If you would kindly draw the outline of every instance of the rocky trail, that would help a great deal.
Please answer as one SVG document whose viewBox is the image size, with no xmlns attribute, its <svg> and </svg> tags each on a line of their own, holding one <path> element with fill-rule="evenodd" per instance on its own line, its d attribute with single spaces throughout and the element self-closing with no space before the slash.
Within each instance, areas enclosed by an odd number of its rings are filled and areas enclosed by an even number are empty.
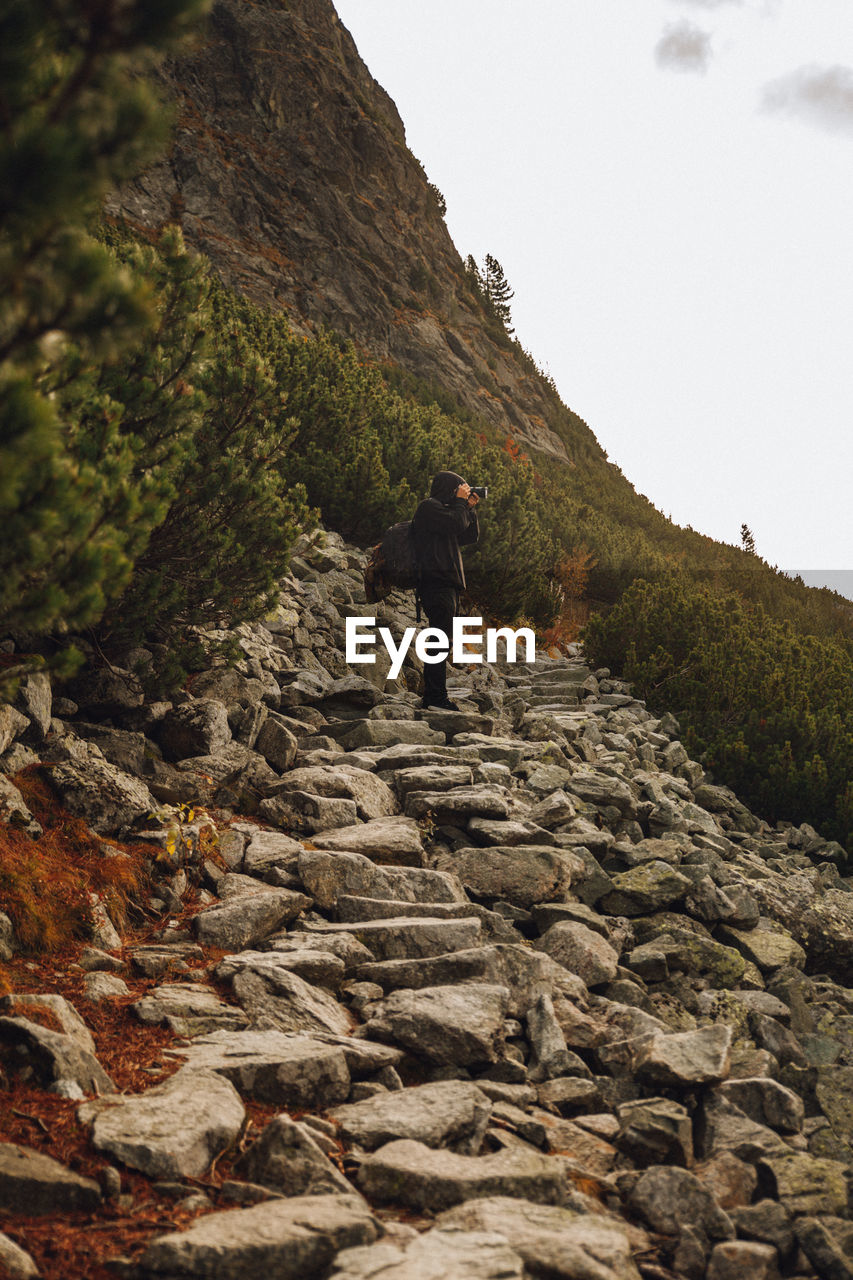
<svg viewBox="0 0 853 1280">
<path fill-rule="evenodd" d="M 450 686 L 460 711 L 420 710 L 417 657 L 410 651 L 398 680 L 385 682 L 387 658 L 353 672 L 343 659 L 345 617 L 373 613 L 397 635 L 414 622 L 407 596 L 366 607 L 361 582 L 362 553 L 329 536 L 300 542 L 275 615 L 232 633 L 242 655 L 235 667 L 213 661 L 174 702 L 147 703 L 128 669 L 92 668 L 54 700 L 46 676 L 31 677 L 13 707 L 0 708 L 0 815 L 37 839 L 45 818 L 31 800 L 35 778 L 73 821 L 84 819 L 106 860 L 144 846 L 150 878 L 120 937 L 107 897 L 95 903 L 92 940 L 54 958 L 22 952 L 11 921 L 0 914 L 0 950 L 11 989 L 0 1007 L 0 1272 L 16 1278 L 275 1280 L 771 1280 L 783 1276 L 853 1279 L 853 985 L 853 900 L 844 851 L 806 827 L 770 827 L 687 756 L 674 717 L 655 718 L 624 684 L 575 657 L 453 668 Z M 156 651 L 135 651 L 126 666 L 158 662 Z"/>
</svg>

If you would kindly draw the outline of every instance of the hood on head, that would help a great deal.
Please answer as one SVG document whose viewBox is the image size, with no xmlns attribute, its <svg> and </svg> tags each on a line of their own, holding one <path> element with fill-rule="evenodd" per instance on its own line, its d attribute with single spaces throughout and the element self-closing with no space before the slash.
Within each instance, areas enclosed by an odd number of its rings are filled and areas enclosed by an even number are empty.
<svg viewBox="0 0 853 1280">
<path fill-rule="evenodd" d="M 435 498 L 446 506 L 450 503 L 459 486 L 464 483 L 463 477 L 451 471 L 443 471 L 436 474 L 433 479 L 430 493 L 430 497 Z"/>
</svg>

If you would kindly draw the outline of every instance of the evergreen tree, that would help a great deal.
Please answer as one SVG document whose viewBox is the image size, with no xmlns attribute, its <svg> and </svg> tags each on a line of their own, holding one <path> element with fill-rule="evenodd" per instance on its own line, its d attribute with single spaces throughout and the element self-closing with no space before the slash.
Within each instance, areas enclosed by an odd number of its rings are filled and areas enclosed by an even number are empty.
<svg viewBox="0 0 853 1280">
<path fill-rule="evenodd" d="M 501 264 L 491 255 L 487 254 L 485 258 L 483 277 L 485 297 L 496 316 L 500 321 L 507 333 L 512 334 L 510 301 L 514 297 L 514 293 L 505 277 Z"/>
<path fill-rule="evenodd" d="M 139 171 L 168 139 L 168 116 L 142 75 L 157 53 L 175 43 L 206 8 L 206 0 L 129 1 L 86 6 L 75 0 L 5 0 L 0 11 L 0 250 L 0 528 L 0 631 L 36 632 L 90 623 L 128 576 L 127 528 L 157 518 L 146 479 L 141 493 L 132 490 L 133 454 L 121 442 L 121 415 L 105 391 L 74 384 L 92 362 L 113 357 L 157 318 L 155 296 L 119 266 L 110 251 L 87 235 L 86 226 L 106 191 Z M 105 446 L 96 445 L 91 429 L 97 418 Z"/>
<path fill-rule="evenodd" d="M 744 552 L 751 555 L 755 555 L 756 551 L 754 537 L 751 531 L 746 523 L 742 523 L 740 533 L 742 548 Z"/>
</svg>

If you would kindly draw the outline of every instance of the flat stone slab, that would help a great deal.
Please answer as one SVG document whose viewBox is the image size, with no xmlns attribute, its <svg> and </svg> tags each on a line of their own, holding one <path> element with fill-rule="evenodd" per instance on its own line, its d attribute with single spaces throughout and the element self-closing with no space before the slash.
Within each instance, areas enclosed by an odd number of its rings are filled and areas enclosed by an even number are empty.
<svg viewBox="0 0 853 1280">
<path fill-rule="evenodd" d="M 400 902 L 394 899 L 388 900 L 341 895 L 338 900 L 336 913 L 339 923 L 375 921 L 397 918 L 421 919 L 426 918 L 446 920 L 472 918 L 475 913 L 478 917 L 483 908 L 473 907 L 470 902 Z"/>
<path fill-rule="evenodd" d="M 216 1156 L 237 1138 L 245 1117 L 245 1110 L 236 1089 L 225 1079 L 209 1070 L 190 1070 L 185 1068 L 163 1083 L 141 1094 L 86 1103 L 78 1109 L 78 1120 L 92 1126 L 91 1142 L 97 1150 L 107 1152 L 126 1165 L 154 1177 L 166 1178 L 201 1177 Z"/>
<path fill-rule="evenodd" d="M 481 922 L 475 917 L 453 920 L 397 917 L 388 919 L 346 922 L 346 930 L 371 952 L 377 960 L 410 959 L 423 958 L 474 947 L 480 938 Z M 322 940 L 324 934 L 341 933 L 341 925 L 306 923 L 306 931 Z"/>
<path fill-rule="evenodd" d="M 141 1271 L 152 1277 L 194 1276 L 212 1280 L 297 1280 L 324 1275 L 340 1250 L 373 1243 L 382 1230 L 364 1203 L 357 1196 L 313 1195 L 271 1200 L 248 1209 L 219 1211 L 200 1218 L 187 1231 L 171 1233 L 151 1241 L 141 1259 Z"/>
<path fill-rule="evenodd" d="M 523 945 L 498 943 L 423 959 L 389 961 L 378 963 L 365 963 L 357 968 L 356 975 L 360 980 L 375 982 L 386 992 L 402 989 L 420 990 L 431 987 L 458 986 L 482 983 L 506 987 L 510 994 L 509 1014 L 516 1017 L 525 1016 L 529 1007 L 540 994 L 550 994 L 554 984 L 553 970 L 557 967 L 545 954 Z"/>
<path fill-rule="evenodd" d="M 381 866 L 359 853 L 306 850 L 299 855 L 298 871 L 306 890 L 322 910 L 332 910 L 341 895 L 394 900 L 411 903 L 426 902 L 458 903 L 467 901 L 461 885 L 450 873 L 417 867 L 395 867 Z"/>
<path fill-rule="evenodd" d="M 437 1212 L 468 1200 L 494 1195 L 503 1195 L 543 1204 L 561 1204 L 566 1198 L 566 1173 L 560 1161 L 532 1151 L 512 1149 L 481 1157 L 459 1155 L 451 1152 L 433 1150 L 420 1142 L 403 1140 L 387 1144 L 364 1160 L 356 1181 L 365 1195 L 378 1202 L 395 1204 L 422 1211 Z"/>
<path fill-rule="evenodd" d="M 525 1280 L 527 1276 L 522 1258 L 511 1249 L 501 1234 L 493 1232 L 469 1232 L 449 1226 L 431 1230 L 404 1243 L 384 1241 L 368 1247 L 346 1250 L 339 1255 L 330 1280 L 450 1280 Z"/>
<path fill-rule="evenodd" d="M 0 1146 L 0 1208 L 13 1214 L 22 1213 L 30 1215 L 52 1214 L 72 1210 L 93 1210 L 101 1203 L 101 1192 L 97 1183 L 90 1179 L 82 1177 L 50 1157 L 26 1147 L 3 1142 Z"/>
<path fill-rule="evenodd" d="M 437 1222 L 438 1229 L 452 1226 L 467 1231 L 494 1232 L 504 1237 L 512 1249 L 521 1256 L 532 1275 L 547 1275 L 550 1280 L 575 1280 L 579 1277 L 594 1277 L 598 1280 L 639 1280 L 639 1274 L 633 1261 L 631 1243 L 623 1224 L 609 1217 L 578 1213 L 560 1206 L 531 1203 L 505 1196 L 494 1196 L 461 1204 L 441 1214 Z"/>
<path fill-rule="evenodd" d="M 431 745 L 444 746 L 446 741 L 445 733 L 432 728 L 423 721 L 402 721 L 360 720 L 342 733 L 335 735 L 341 746 L 347 751 L 368 747 L 385 747 L 400 743 L 408 745 Z"/>
<path fill-rule="evenodd" d="M 463 1154 L 478 1154 L 492 1108 L 491 1102 L 475 1084 L 465 1081 L 440 1081 L 383 1094 L 335 1109 L 329 1117 L 338 1123 L 340 1137 L 370 1151 L 395 1140 L 412 1139 L 432 1148 L 445 1147 Z"/>
<path fill-rule="evenodd" d="M 258 886 L 258 892 L 241 894 L 203 910 L 193 920 L 194 930 L 200 943 L 230 951 L 239 951 L 252 946 L 295 919 L 311 901 L 305 895 L 287 889 Z"/>
<path fill-rule="evenodd" d="M 470 786 L 473 781 L 473 770 L 469 765 L 459 764 L 433 764 L 396 769 L 393 775 L 394 786 L 399 796 L 404 799 L 411 792 L 427 792 L 444 791 L 456 787 Z"/>
<path fill-rule="evenodd" d="M 359 853 L 378 863 L 418 867 L 423 867 L 426 859 L 419 829 L 414 819 L 403 816 L 387 818 L 382 818 L 318 834 L 311 839 L 317 849 Z M 404 722 L 388 722 L 392 728 Z"/>
<path fill-rule="evenodd" d="M 344 1034 L 352 1029 L 352 1019 L 346 1008 L 331 993 L 304 980 L 274 952 L 254 952 L 250 951 L 227 957 L 217 966 L 216 974 L 220 979 L 230 981 L 233 992 L 253 1027 L 291 1032 L 313 1032 L 320 1031 Z"/>
<path fill-rule="evenodd" d="M 38 1023 L 39 1011 L 46 1011 L 56 1022 L 60 1031 L 69 1037 L 81 1049 L 93 1055 L 97 1054 L 95 1042 L 86 1024 L 76 1008 L 63 997 L 55 994 L 32 994 L 17 993 L 0 998 L 0 1012 L 20 1017 L 28 1017 L 31 1009 L 33 1021 Z"/>
<path fill-rule="evenodd" d="M 212 988 L 197 983 L 179 984 L 161 984 L 133 1004 L 132 1008 L 139 1020 L 147 1025 L 165 1025 L 177 1034 L 190 1037 L 223 1028 L 240 1030 L 248 1024 L 248 1017 L 242 1009 L 225 1003 Z"/>
<path fill-rule="evenodd" d="M 322 1110 L 346 1101 L 350 1087 L 350 1074 L 343 1048 L 307 1036 L 289 1035 L 282 1032 L 257 1030 L 238 1032 L 219 1031 L 196 1039 L 188 1048 L 174 1049 L 170 1053 L 185 1059 L 188 1067 L 198 1070 L 212 1070 L 228 1079 L 241 1094 L 261 1101 L 292 1108 L 317 1108 Z"/>
<path fill-rule="evenodd" d="M 573 856 L 552 848 L 534 845 L 516 846 L 496 846 L 463 848 L 455 851 L 449 864 L 465 888 L 479 897 L 490 899 L 503 899 L 519 907 L 528 908 L 536 903 L 562 899 L 570 888 L 573 870 L 579 866 Z"/>
<path fill-rule="evenodd" d="M 494 1062 L 500 1055 L 503 1043 L 503 1025 L 509 1002 L 509 990 L 503 986 L 471 984 L 466 986 L 429 988 L 421 990 L 398 991 L 387 997 L 366 1024 L 367 1034 L 374 1038 L 402 1045 L 416 1055 L 439 1064 L 464 1066 Z"/>
<path fill-rule="evenodd" d="M 504 819 L 509 815 L 509 801 L 501 789 L 489 784 L 455 787 L 450 790 L 434 790 L 412 791 L 407 794 L 405 800 L 405 813 L 411 817 L 418 818 L 430 814 L 439 822 L 457 822 L 473 817 Z"/>
</svg>

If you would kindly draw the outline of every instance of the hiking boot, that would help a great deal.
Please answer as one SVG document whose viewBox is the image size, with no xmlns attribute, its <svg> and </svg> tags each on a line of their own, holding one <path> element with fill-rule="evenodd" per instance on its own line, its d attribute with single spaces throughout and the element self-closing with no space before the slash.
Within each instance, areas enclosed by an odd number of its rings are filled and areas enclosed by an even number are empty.
<svg viewBox="0 0 853 1280">
<path fill-rule="evenodd" d="M 438 709 L 449 711 L 459 711 L 459 707 L 448 698 L 438 701 L 429 701 L 425 699 L 422 702 L 422 706 L 425 710 L 431 707 Z"/>
</svg>

